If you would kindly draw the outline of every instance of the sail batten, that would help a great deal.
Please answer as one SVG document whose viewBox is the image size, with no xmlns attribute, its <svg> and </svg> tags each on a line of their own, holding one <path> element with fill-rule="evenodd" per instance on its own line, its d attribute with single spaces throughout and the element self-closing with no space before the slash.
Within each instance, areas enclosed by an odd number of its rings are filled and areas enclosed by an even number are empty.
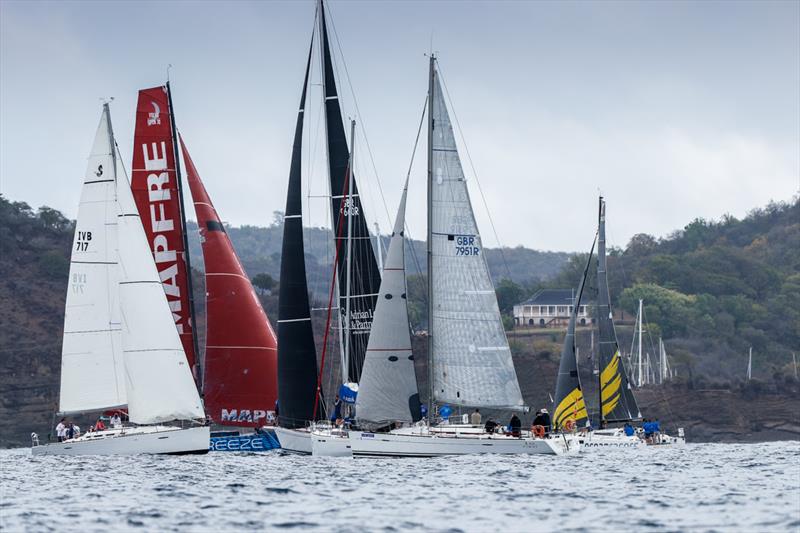
<svg viewBox="0 0 800 533">
<path fill-rule="evenodd" d="M 218 214 L 212 203 L 182 138 L 180 145 L 186 168 L 186 176 L 194 203 L 204 260 L 206 285 L 206 349 L 204 359 L 204 399 L 206 410 L 216 424 L 261 427 L 266 421 L 268 412 L 273 411 L 277 396 L 277 340 L 266 314 L 244 270 Z"/>
<path fill-rule="evenodd" d="M 438 72 L 434 65 L 431 71 L 430 119 L 429 232 L 430 259 L 429 264 L 430 291 L 431 368 L 434 400 L 439 403 L 520 410 L 525 408 L 484 252 L 461 163 Z"/>
</svg>

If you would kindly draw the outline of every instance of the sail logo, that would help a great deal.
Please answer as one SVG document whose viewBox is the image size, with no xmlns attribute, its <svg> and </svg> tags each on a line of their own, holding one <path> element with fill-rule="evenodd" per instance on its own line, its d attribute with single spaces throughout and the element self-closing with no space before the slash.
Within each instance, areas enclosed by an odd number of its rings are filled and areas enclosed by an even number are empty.
<svg viewBox="0 0 800 533">
<path fill-rule="evenodd" d="M 343 203 L 341 211 L 344 216 L 358 216 L 360 210 L 354 198 L 347 198 Z"/>
<path fill-rule="evenodd" d="M 371 309 L 369 309 L 362 311 L 350 311 L 350 329 L 351 334 L 358 334 L 369 333 L 372 327 L 373 313 Z M 343 314 L 342 321 L 344 322 L 343 327 L 346 328 L 346 320 Z"/>
<path fill-rule="evenodd" d="M 259 424 L 270 420 L 274 420 L 274 412 L 257 409 L 253 410 L 245 409 L 228 409 L 222 408 L 220 419 L 223 422 L 243 422 L 255 424 Z"/>
<path fill-rule="evenodd" d="M 153 100 L 152 104 L 154 108 L 154 111 L 148 114 L 147 122 L 147 126 L 159 125 L 161 124 L 160 113 L 160 106 Z"/>
<path fill-rule="evenodd" d="M 150 205 L 150 220 L 153 236 L 152 248 L 157 269 L 179 334 L 184 334 L 184 321 L 182 316 L 181 291 L 178 282 L 178 264 L 177 251 L 169 249 L 169 241 L 166 235 L 175 231 L 175 221 L 167 216 L 165 205 L 171 200 L 170 179 L 167 164 L 167 144 L 163 141 L 159 143 L 152 143 L 149 150 L 147 142 L 142 146 L 145 170 L 149 172 L 147 179 L 148 200 Z"/>
</svg>

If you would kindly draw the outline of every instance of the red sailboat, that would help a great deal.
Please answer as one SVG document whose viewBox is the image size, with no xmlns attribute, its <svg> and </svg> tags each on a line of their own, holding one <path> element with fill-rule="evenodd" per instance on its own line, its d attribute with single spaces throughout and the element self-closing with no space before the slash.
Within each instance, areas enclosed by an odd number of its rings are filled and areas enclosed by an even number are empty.
<svg viewBox="0 0 800 533">
<path fill-rule="evenodd" d="M 180 139 L 187 179 L 195 207 L 205 265 L 206 301 L 206 343 L 203 384 L 206 411 L 216 424 L 260 428 L 273 418 L 277 394 L 277 342 L 275 333 L 203 184 L 182 139 Z"/>
</svg>

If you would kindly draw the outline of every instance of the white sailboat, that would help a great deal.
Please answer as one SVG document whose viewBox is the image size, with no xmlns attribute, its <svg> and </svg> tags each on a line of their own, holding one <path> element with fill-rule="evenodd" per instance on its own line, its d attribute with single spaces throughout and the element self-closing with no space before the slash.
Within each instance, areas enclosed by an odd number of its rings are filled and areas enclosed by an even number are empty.
<svg viewBox="0 0 800 533">
<path fill-rule="evenodd" d="M 129 419 L 135 425 L 88 433 L 61 442 L 39 445 L 36 438 L 32 450 L 33 455 L 62 455 L 160 453 L 207 453 L 209 445 L 209 427 L 195 423 L 205 416 L 144 232 L 127 179 L 117 177 L 115 145 L 108 104 L 105 104 L 86 172 L 76 226 L 65 313 L 60 404 L 61 414 L 73 414 L 127 407 Z M 189 424 L 186 428 L 163 424 L 179 420 Z"/>
<path fill-rule="evenodd" d="M 428 229 L 429 378 L 431 403 L 521 411 L 525 408 L 475 219 L 436 65 L 436 58 L 432 56 L 430 62 L 428 113 Z M 427 421 L 385 432 L 350 431 L 350 442 L 354 456 L 384 456 L 425 457 L 482 453 L 517 454 L 561 454 L 578 452 L 580 445 L 573 435 L 564 435 L 557 438 L 538 438 L 525 431 L 521 436 L 485 431 L 484 427 L 465 424 L 431 426 Z M 391 283 L 388 257 L 379 299 L 381 305 L 389 292 L 382 286 Z M 405 360 L 405 343 L 389 348 L 397 362 Z M 401 330 L 399 322 L 382 330 L 374 323 L 373 337 L 394 329 Z M 364 390 L 368 390 L 370 374 L 365 370 L 361 385 Z M 393 402 L 405 412 L 405 402 L 399 401 L 395 392 Z M 396 223 L 402 231 L 403 203 Z M 357 409 L 358 418 L 365 416 Z M 368 403 L 370 409 L 379 404 Z"/>
</svg>

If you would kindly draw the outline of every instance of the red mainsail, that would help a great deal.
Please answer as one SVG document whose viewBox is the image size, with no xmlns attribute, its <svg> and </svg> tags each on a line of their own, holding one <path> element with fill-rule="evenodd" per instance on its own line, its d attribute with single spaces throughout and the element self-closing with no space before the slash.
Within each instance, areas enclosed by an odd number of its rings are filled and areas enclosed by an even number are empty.
<svg viewBox="0 0 800 533">
<path fill-rule="evenodd" d="M 197 378 L 197 357 L 193 338 L 189 283 L 179 188 L 177 180 L 175 152 L 167 85 L 139 91 L 135 127 L 131 185 L 133 194 L 173 317 L 180 336 L 187 359 L 193 373 Z"/>
<path fill-rule="evenodd" d="M 206 409 L 216 424 L 259 427 L 264 425 L 268 413 L 274 409 L 277 396 L 277 339 L 266 314 L 238 258 L 228 235 L 201 181 L 185 145 L 181 138 L 181 148 L 186 169 L 187 179 L 194 203 L 204 256 L 206 289 L 206 342 L 204 380 L 204 397 Z"/>
</svg>

